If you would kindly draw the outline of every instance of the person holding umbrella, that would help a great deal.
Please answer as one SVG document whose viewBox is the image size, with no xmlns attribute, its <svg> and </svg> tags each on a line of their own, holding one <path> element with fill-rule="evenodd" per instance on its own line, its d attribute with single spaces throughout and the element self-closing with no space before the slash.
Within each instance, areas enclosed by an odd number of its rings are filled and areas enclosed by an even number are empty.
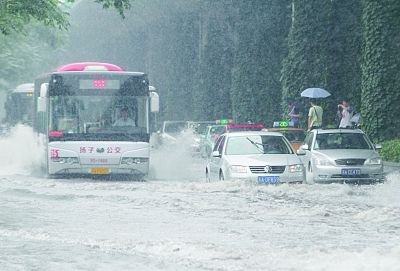
<svg viewBox="0 0 400 271">
<path fill-rule="evenodd" d="M 317 100 L 315 99 L 311 99 L 310 102 L 311 107 L 310 107 L 308 115 L 308 130 L 317 129 L 315 128 L 320 128 L 322 125 L 323 110 L 321 106 L 317 105 Z"/>
<path fill-rule="evenodd" d="M 308 88 L 302 92 L 301 95 L 303 97 L 311 98 L 310 102 L 311 106 L 309 110 L 308 119 L 308 130 L 310 130 L 321 127 L 322 125 L 323 108 L 318 105 L 317 104 L 317 99 L 321 98 L 325 98 L 331 95 L 329 92 L 324 89 L 320 88 Z"/>
</svg>

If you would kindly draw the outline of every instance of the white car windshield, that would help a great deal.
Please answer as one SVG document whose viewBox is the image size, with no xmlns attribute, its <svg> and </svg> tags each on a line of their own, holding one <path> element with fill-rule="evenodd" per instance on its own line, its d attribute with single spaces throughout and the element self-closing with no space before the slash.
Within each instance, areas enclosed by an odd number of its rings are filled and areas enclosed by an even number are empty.
<svg viewBox="0 0 400 271">
<path fill-rule="evenodd" d="M 323 150 L 336 149 L 373 149 L 372 145 L 365 135 L 361 133 L 320 133 L 322 134 L 317 134 L 316 139 L 315 149 Z"/>
<path fill-rule="evenodd" d="M 238 136 L 230 137 L 227 143 L 226 150 L 226 155 L 240 155 L 263 154 L 290 154 L 293 152 L 288 145 L 284 140 L 282 136 L 258 135 L 251 135 L 247 136 Z"/>
</svg>

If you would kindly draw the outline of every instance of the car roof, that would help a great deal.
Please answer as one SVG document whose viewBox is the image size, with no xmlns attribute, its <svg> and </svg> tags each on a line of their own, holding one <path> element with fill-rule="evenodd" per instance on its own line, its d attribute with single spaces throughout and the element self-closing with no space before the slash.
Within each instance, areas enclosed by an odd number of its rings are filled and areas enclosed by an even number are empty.
<svg viewBox="0 0 400 271">
<path fill-rule="evenodd" d="M 224 133 L 223 135 L 230 137 L 246 136 L 259 135 L 278 136 L 284 136 L 282 133 L 278 132 L 260 131 L 237 131 L 239 132 L 231 133 Z"/>
<path fill-rule="evenodd" d="M 364 132 L 363 131 L 359 129 L 354 129 L 344 128 L 342 129 L 337 128 L 333 129 L 319 129 L 311 130 L 314 132 L 319 134 L 324 133 L 359 133 L 364 134 Z"/>
<path fill-rule="evenodd" d="M 289 128 L 278 128 L 274 127 L 276 128 L 265 128 L 262 130 L 267 131 L 305 131 L 305 129 L 301 128 L 287 127 Z"/>
</svg>

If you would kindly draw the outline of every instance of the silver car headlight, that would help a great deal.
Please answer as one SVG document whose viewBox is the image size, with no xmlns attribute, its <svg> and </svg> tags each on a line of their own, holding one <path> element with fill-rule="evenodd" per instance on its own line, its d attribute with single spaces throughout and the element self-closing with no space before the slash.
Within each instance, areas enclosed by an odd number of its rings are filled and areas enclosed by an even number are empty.
<svg viewBox="0 0 400 271">
<path fill-rule="evenodd" d="M 77 157 L 52 157 L 51 160 L 53 162 L 61 164 L 79 164 L 79 158 Z"/>
<path fill-rule="evenodd" d="M 321 157 L 317 157 L 312 160 L 314 160 L 314 164 L 316 165 L 323 166 L 330 166 L 335 165 L 329 160 Z"/>
<path fill-rule="evenodd" d="M 293 164 L 295 165 L 290 165 L 288 166 L 290 174 L 291 173 L 295 173 L 302 172 L 303 168 L 303 165 L 301 164 Z"/>
<path fill-rule="evenodd" d="M 232 173 L 247 173 L 247 168 L 246 166 L 236 165 L 232 165 L 231 168 Z"/>
<path fill-rule="evenodd" d="M 382 159 L 378 157 L 374 157 L 376 158 L 367 159 L 364 164 L 367 165 L 381 165 L 382 163 Z"/>
<path fill-rule="evenodd" d="M 129 165 L 138 164 L 146 163 L 148 162 L 148 158 L 136 157 L 123 157 L 121 160 L 121 164 Z"/>
</svg>

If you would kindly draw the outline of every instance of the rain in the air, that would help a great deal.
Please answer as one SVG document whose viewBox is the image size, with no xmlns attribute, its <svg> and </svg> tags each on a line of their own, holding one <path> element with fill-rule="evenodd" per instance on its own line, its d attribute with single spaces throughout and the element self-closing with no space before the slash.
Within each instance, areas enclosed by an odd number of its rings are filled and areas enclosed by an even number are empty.
<svg viewBox="0 0 400 271">
<path fill-rule="evenodd" d="M 216 271 L 269 270 L 275 271 L 400 270 L 400 57 L 400 1 L 352 0 L 52 0 L 44 1 L 0 0 L 0 271 L 179 270 Z"/>
</svg>

